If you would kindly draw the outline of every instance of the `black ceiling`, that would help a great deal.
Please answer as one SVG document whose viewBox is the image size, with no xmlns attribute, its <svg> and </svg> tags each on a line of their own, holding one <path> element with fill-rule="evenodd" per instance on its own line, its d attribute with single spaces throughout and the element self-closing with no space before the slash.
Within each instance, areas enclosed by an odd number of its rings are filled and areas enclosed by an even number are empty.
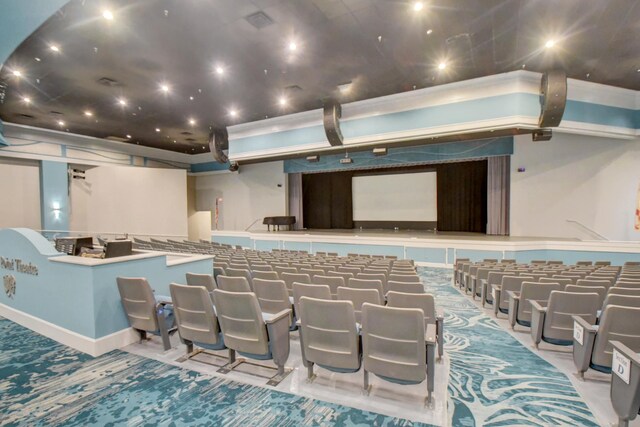
<svg viewBox="0 0 640 427">
<path fill-rule="evenodd" d="M 109 0 L 114 20 L 103 19 L 105 1 L 73 0 L 26 40 L 6 62 L 0 77 L 7 87 L 4 102 L 0 107 L 0 118 L 6 121 L 104 138 L 131 135 L 131 143 L 189 153 L 206 152 L 209 125 L 223 126 L 318 108 L 326 97 L 337 96 L 345 103 L 455 81 L 521 69 L 541 71 L 556 67 L 565 68 L 569 77 L 640 90 L 640 0 L 436 0 L 424 2 L 424 9 L 416 13 L 413 1 L 382 0 Z M 342 96 L 336 86 L 353 81 L 351 93 Z M 257 29 L 245 18 L 260 11 L 267 16 L 257 15 Z M 553 49 L 544 49 L 544 42 L 551 38 L 558 42 Z M 293 55 L 287 50 L 291 39 L 299 46 Z M 171 91 L 164 95 L 159 88 L 166 81 Z M 225 68 L 223 77 L 215 73 L 217 63 Z M 284 109 L 277 102 L 283 95 L 289 103 Z M 448 67 L 439 72 L 438 64 L 446 60 Z M 128 100 L 125 108 L 117 104 L 120 97 Z M 18 68 L 24 76 L 18 78 L 11 73 Z M 238 117 L 232 119 L 229 110 L 237 109 Z M 111 79 L 110 84 L 99 83 L 102 78 Z M 52 44 L 60 48 L 60 52 L 51 51 Z M 89 109 L 93 117 L 83 115 Z"/>
</svg>

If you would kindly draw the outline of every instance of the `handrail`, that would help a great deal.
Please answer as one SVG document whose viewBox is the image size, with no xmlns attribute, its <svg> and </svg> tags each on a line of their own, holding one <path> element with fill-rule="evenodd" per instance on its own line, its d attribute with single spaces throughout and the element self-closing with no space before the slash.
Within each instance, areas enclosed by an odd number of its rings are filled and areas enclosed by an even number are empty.
<svg viewBox="0 0 640 427">
<path fill-rule="evenodd" d="M 257 222 L 263 219 L 264 218 L 258 218 L 252 222 L 244 231 L 249 231 L 249 229 L 251 229 L 256 223 Z"/>
<path fill-rule="evenodd" d="M 589 233 L 597 237 L 597 240 L 609 241 L 609 239 L 604 236 L 581 223 L 581 222 L 574 220 L 567 219 L 566 221 L 570 223 L 576 224 Z"/>
<path fill-rule="evenodd" d="M 188 235 L 155 234 L 151 234 L 119 232 L 92 231 L 62 230 L 33 230 L 42 233 L 56 233 L 75 234 L 96 235 L 94 236 L 103 235 L 113 235 L 115 236 L 120 235 L 142 237 L 153 237 L 176 238 L 188 238 Z"/>
</svg>

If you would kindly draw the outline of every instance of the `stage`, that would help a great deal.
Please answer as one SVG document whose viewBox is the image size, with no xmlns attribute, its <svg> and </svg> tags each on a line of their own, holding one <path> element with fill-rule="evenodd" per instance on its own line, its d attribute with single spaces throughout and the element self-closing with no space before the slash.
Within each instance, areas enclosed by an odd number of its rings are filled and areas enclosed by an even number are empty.
<svg viewBox="0 0 640 427">
<path fill-rule="evenodd" d="M 240 246 L 251 249 L 269 251 L 274 249 L 303 250 L 311 253 L 320 252 L 336 252 L 340 255 L 351 253 L 374 255 L 392 255 L 402 259 L 412 259 L 421 265 L 443 267 L 452 266 L 456 258 L 469 258 L 475 261 L 487 258 L 511 258 L 521 262 L 528 262 L 534 259 L 547 259 L 560 260 L 570 265 L 578 261 L 608 261 L 620 265 L 627 261 L 640 261 L 640 242 L 583 241 L 576 239 L 512 236 L 491 236 L 479 233 L 471 233 L 393 230 L 344 230 L 335 229 L 329 230 L 271 231 L 264 230 L 248 231 L 212 231 L 212 241 Z"/>
</svg>

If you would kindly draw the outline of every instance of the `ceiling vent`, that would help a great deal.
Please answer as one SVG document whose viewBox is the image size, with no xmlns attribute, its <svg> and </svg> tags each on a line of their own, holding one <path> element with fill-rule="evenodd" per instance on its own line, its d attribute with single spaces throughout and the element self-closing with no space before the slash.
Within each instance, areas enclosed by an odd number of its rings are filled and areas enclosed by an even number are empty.
<svg viewBox="0 0 640 427">
<path fill-rule="evenodd" d="M 31 120 L 35 119 L 35 116 L 27 114 L 16 114 L 16 118 L 17 117 L 21 119 L 24 119 Z"/>
<path fill-rule="evenodd" d="M 57 111 L 53 110 L 48 113 L 55 116 L 63 116 L 64 114 L 64 113 Z"/>
<path fill-rule="evenodd" d="M 188 131 L 183 131 L 185 132 L 181 132 L 181 135 L 189 136 L 193 135 L 193 133 Z"/>
<path fill-rule="evenodd" d="M 116 80 L 107 77 L 103 77 L 97 80 L 97 82 L 101 85 L 109 87 L 118 87 L 122 85 Z"/>
<path fill-rule="evenodd" d="M 257 29 L 259 30 L 268 26 L 274 24 L 274 20 L 264 12 L 260 11 L 249 15 L 244 18 L 247 22 Z"/>
<path fill-rule="evenodd" d="M 197 141 L 196 139 L 192 138 L 186 138 L 185 140 L 188 142 L 193 142 Z"/>
<path fill-rule="evenodd" d="M 295 93 L 300 92 L 304 89 L 298 85 L 289 85 L 284 88 L 287 93 Z"/>
<path fill-rule="evenodd" d="M 130 140 L 128 139 L 116 136 L 109 136 L 105 138 L 105 139 L 113 141 L 122 142 L 130 142 Z"/>
</svg>

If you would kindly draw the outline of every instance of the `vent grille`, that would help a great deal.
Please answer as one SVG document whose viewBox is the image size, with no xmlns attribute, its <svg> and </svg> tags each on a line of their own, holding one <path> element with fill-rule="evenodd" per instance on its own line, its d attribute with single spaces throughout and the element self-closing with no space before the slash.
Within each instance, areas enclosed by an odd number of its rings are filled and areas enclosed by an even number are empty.
<svg viewBox="0 0 640 427">
<path fill-rule="evenodd" d="M 26 119 L 31 120 L 35 119 L 35 116 L 27 114 L 16 114 L 16 117 L 23 119 Z"/>
<path fill-rule="evenodd" d="M 117 87 L 121 86 L 120 82 L 117 81 L 117 80 L 106 77 L 103 77 L 97 80 L 98 84 L 109 87 Z"/>
<path fill-rule="evenodd" d="M 244 19 L 250 24 L 254 27 L 259 30 L 268 26 L 274 24 L 274 20 L 264 12 L 260 11 L 247 16 Z"/>
<path fill-rule="evenodd" d="M 299 92 L 303 90 L 299 85 L 290 85 L 285 87 L 285 91 L 289 93 L 294 93 Z"/>
<path fill-rule="evenodd" d="M 55 116 L 63 116 L 64 114 L 64 113 L 57 111 L 53 110 L 48 113 Z"/>
<path fill-rule="evenodd" d="M 193 135 L 193 133 L 188 131 L 183 131 L 185 132 L 181 132 L 181 135 L 189 136 Z"/>
</svg>

